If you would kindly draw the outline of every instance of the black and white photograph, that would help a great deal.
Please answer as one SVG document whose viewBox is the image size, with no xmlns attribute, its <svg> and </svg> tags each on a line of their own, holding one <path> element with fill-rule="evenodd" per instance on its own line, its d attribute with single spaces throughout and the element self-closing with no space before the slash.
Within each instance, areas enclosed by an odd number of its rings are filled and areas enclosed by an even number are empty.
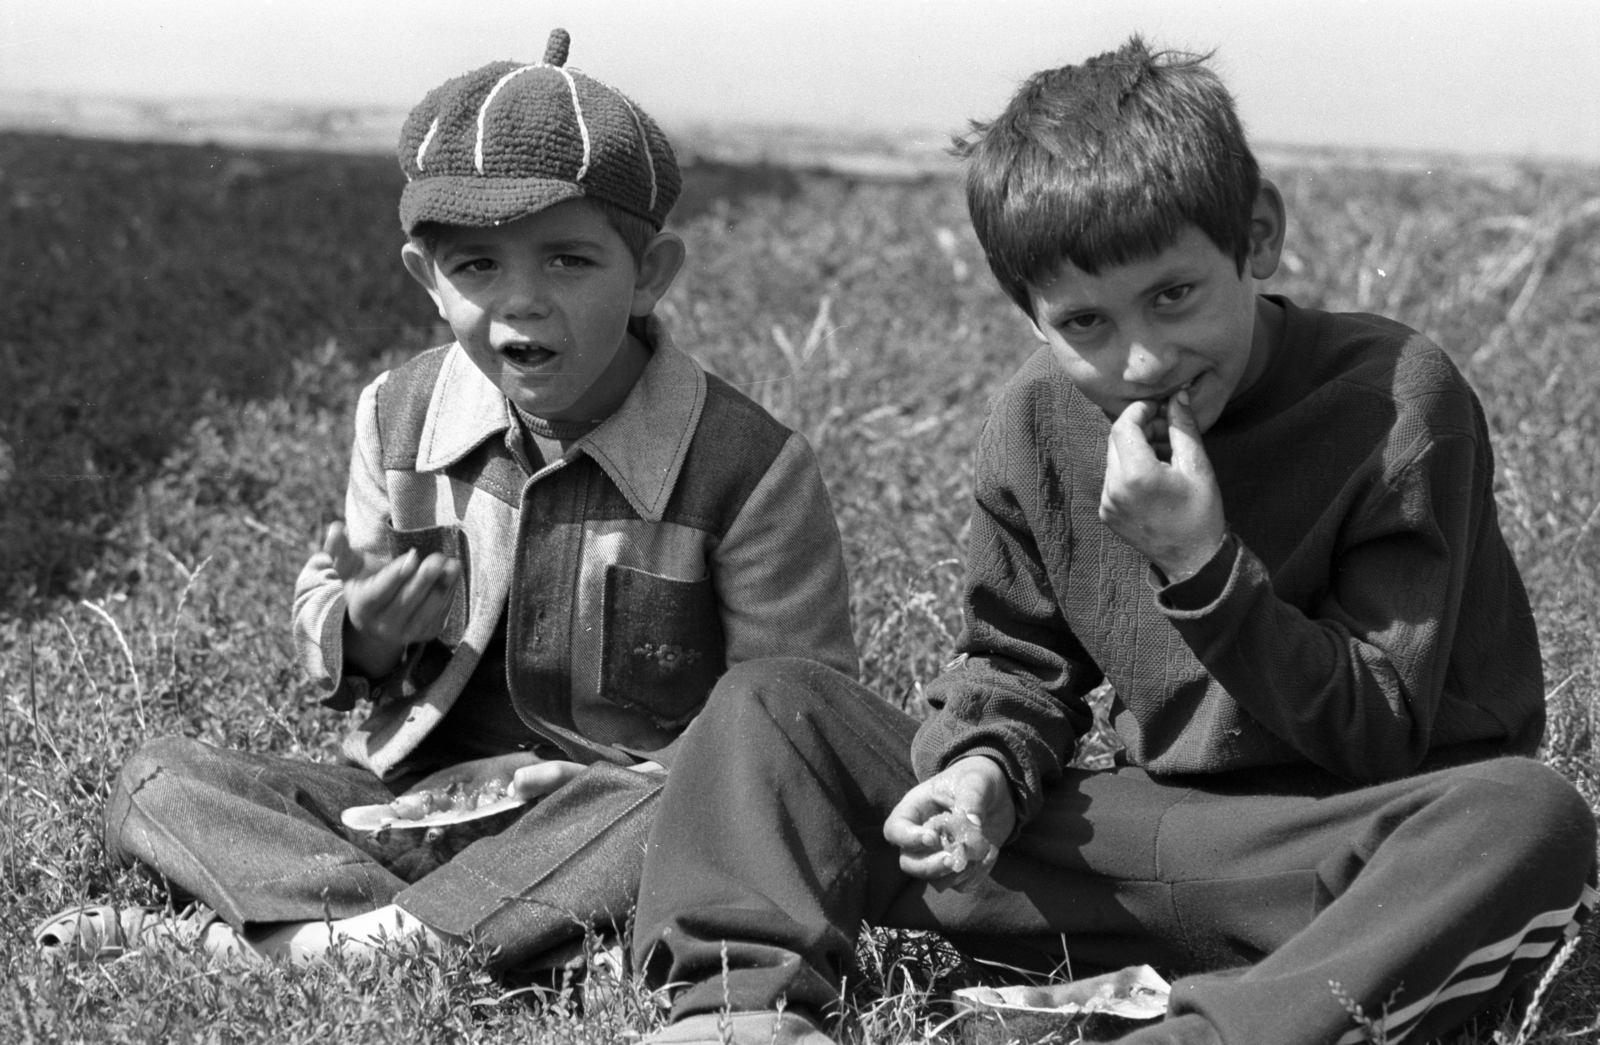
<svg viewBox="0 0 1600 1045">
<path fill-rule="evenodd" d="M 1595 0 L 582 0 L 50 0 L 0 0 L 0 1040 L 21 1043 L 763 1045 L 1553 1045 L 1600 1041 L 1600 30 Z"/>
</svg>

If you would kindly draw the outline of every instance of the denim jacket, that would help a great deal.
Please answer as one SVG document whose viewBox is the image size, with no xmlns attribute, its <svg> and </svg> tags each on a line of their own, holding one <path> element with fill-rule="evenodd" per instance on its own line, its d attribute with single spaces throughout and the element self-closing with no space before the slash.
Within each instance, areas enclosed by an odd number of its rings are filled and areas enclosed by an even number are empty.
<svg viewBox="0 0 1600 1045">
<path fill-rule="evenodd" d="M 367 554 L 444 551 L 463 561 L 463 575 L 439 640 L 411 648 L 389 678 L 370 680 L 345 669 L 342 643 L 345 606 L 341 583 L 326 554 L 313 555 L 297 581 L 294 618 L 297 642 L 308 673 L 329 692 L 324 703 L 344 711 L 370 699 L 373 712 L 345 738 L 343 753 L 380 776 L 395 775 L 455 702 L 507 611 L 507 672 L 515 708 L 529 727 L 578 761 L 628 761 L 668 746 L 699 710 L 717 677 L 740 661 L 771 656 L 806 656 L 854 676 L 857 666 L 839 532 L 809 443 L 677 349 L 653 318 L 647 328 L 653 356 L 621 408 L 562 455 L 527 474 L 511 441 L 522 438 L 508 401 L 455 344 L 432 350 L 377 378 L 360 396 L 345 513 L 351 546 Z"/>
</svg>

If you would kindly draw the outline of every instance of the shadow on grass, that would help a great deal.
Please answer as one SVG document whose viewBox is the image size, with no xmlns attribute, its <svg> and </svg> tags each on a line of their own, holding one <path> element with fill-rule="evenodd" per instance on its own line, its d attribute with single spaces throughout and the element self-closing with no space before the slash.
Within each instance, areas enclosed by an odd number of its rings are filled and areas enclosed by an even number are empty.
<svg viewBox="0 0 1600 1045">
<path fill-rule="evenodd" d="M 422 349 L 440 330 L 430 305 L 406 277 L 396 255 L 402 242 L 395 210 L 403 178 L 390 157 L 93 140 L 0 132 L 0 267 L 6 283 L 0 298 L 0 612 L 25 612 L 51 596 L 92 594 L 84 572 L 104 550 L 105 538 L 140 482 L 148 478 L 208 409 L 276 396 L 285 389 L 297 360 L 309 361 L 331 338 L 344 358 L 364 370 L 386 349 Z M 689 168 L 678 220 L 751 195 L 793 195 L 796 175 L 781 169 L 718 164 Z"/>
</svg>

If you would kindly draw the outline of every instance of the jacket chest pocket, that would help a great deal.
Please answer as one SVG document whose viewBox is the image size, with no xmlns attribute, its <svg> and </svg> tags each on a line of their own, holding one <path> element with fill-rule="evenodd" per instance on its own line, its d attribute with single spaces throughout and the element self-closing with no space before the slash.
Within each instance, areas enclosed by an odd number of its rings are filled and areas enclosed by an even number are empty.
<svg viewBox="0 0 1600 1045">
<path fill-rule="evenodd" d="M 458 560 L 461 566 L 460 577 L 451 595 L 450 608 L 437 639 L 452 650 L 461 642 L 467 621 L 470 566 L 466 536 L 458 526 L 437 526 L 413 530 L 398 530 L 391 527 L 389 531 L 389 551 L 392 557 L 397 558 L 412 550 L 417 552 L 419 562 L 430 554 L 437 552 Z"/>
<path fill-rule="evenodd" d="M 602 692 L 609 701 L 645 713 L 659 728 L 676 728 L 688 722 L 703 705 L 715 682 L 725 670 L 725 647 L 717 601 L 709 580 L 679 581 L 615 563 L 606 567 L 603 615 Z"/>
</svg>

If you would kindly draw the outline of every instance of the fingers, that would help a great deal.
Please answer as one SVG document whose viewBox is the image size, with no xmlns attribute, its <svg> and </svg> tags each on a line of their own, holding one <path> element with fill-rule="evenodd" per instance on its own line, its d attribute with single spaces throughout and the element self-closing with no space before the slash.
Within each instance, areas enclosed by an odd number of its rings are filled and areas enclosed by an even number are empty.
<svg viewBox="0 0 1600 1045">
<path fill-rule="evenodd" d="M 399 572 L 393 580 L 397 586 L 392 597 L 397 606 L 409 607 L 414 617 L 422 620 L 422 611 L 428 606 L 429 601 L 448 596 L 452 585 L 445 584 L 447 558 L 437 552 L 422 559 L 414 549 L 407 552 L 398 562 L 409 562 L 409 568 Z"/>
<path fill-rule="evenodd" d="M 367 617 L 375 617 L 391 613 L 391 606 L 404 587 L 413 577 L 418 565 L 418 558 L 415 551 L 409 551 L 374 573 L 366 576 L 345 577 L 347 598 L 353 609 L 358 602 Z"/>
<path fill-rule="evenodd" d="M 1151 444 L 1152 427 L 1159 415 L 1159 405 L 1152 401 L 1140 400 L 1130 404 L 1112 424 L 1108 444 L 1108 470 L 1136 470 L 1151 467 L 1158 462 Z"/>
<path fill-rule="evenodd" d="M 1201 568 L 1225 537 L 1226 523 L 1220 491 L 1196 421 L 1188 389 L 1175 393 L 1166 403 L 1166 464 L 1137 445 L 1141 436 L 1148 437 L 1148 429 L 1139 427 L 1140 421 L 1153 421 L 1153 415 L 1133 403 L 1113 424 L 1099 514 L 1102 522 L 1160 569 L 1170 584 L 1185 579 Z"/>
<path fill-rule="evenodd" d="M 902 872 L 913 878 L 935 882 L 940 885 L 951 876 L 951 858 L 941 845 L 937 831 L 925 826 L 926 821 L 949 808 L 948 799 L 939 794 L 936 779 L 921 783 L 908 791 L 886 819 L 883 830 L 885 839 L 900 850 L 899 863 Z"/>
<path fill-rule="evenodd" d="M 898 861 L 901 871 L 909 877 L 929 882 L 941 889 L 950 887 L 955 884 L 957 877 L 952 869 L 952 856 L 941 849 L 937 849 L 931 853 L 917 854 L 902 850 Z M 966 871 L 959 877 L 966 878 Z"/>
<path fill-rule="evenodd" d="M 928 819 L 947 810 L 948 805 L 936 797 L 932 788 L 927 781 L 907 792 L 886 819 L 883 830 L 885 841 L 905 851 L 939 850 L 939 840 L 936 831 L 924 826 Z"/>
<path fill-rule="evenodd" d="M 544 761 L 518 769 L 512 779 L 510 791 L 515 797 L 525 800 L 531 800 L 551 793 L 581 773 L 585 767 L 578 763 L 567 761 Z"/>
<path fill-rule="evenodd" d="M 389 604 L 392 622 L 406 642 L 423 641 L 437 636 L 442 629 L 451 607 L 455 580 L 459 578 L 459 566 L 449 567 L 455 562 L 435 553 L 420 561 Z"/>
<path fill-rule="evenodd" d="M 1194 476 L 1208 477 L 1213 473 L 1206 453 L 1186 388 L 1173 396 L 1168 406 L 1169 438 L 1172 449 L 1172 466 Z"/>
<path fill-rule="evenodd" d="M 412 549 L 370 576 L 345 581 L 348 610 L 352 623 L 359 629 L 390 640 L 408 643 L 435 637 L 442 628 L 449 611 L 455 586 L 460 581 L 460 562 L 436 552 L 424 558 Z"/>
<path fill-rule="evenodd" d="M 984 877 L 994 862 L 994 855 L 967 864 L 961 874 L 954 874 L 955 856 L 944 848 L 939 833 L 928 822 L 943 813 L 954 812 L 967 817 L 982 828 L 992 854 L 997 854 L 1016 821 L 1009 788 L 1000 765 L 988 756 L 978 755 L 958 759 L 942 772 L 908 791 L 887 817 L 883 830 L 885 840 L 900 849 L 899 866 L 906 875 L 931 882 L 937 888 L 962 888 Z"/>
<path fill-rule="evenodd" d="M 340 521 L 334 521 L 329 525 L 323 545 L 323 552 L 331 558 L 335 572 L 345 581 L 361 576 L 365 571 L 365 559 L 350 546 L 344 524 Z"/>
<path fill-rule="evenodd" d="M 971 861 L 962 872 L 952 875 L 945 881 L 936 880 L 932 882 L 936 889 L 942 890 L 949 889 L 958 892 L 963 892 L 975 885 L 987 876 L 996 863 L 1001 851 L 999 846 L 991 846 L 981 861 Z"/>
</svg>

